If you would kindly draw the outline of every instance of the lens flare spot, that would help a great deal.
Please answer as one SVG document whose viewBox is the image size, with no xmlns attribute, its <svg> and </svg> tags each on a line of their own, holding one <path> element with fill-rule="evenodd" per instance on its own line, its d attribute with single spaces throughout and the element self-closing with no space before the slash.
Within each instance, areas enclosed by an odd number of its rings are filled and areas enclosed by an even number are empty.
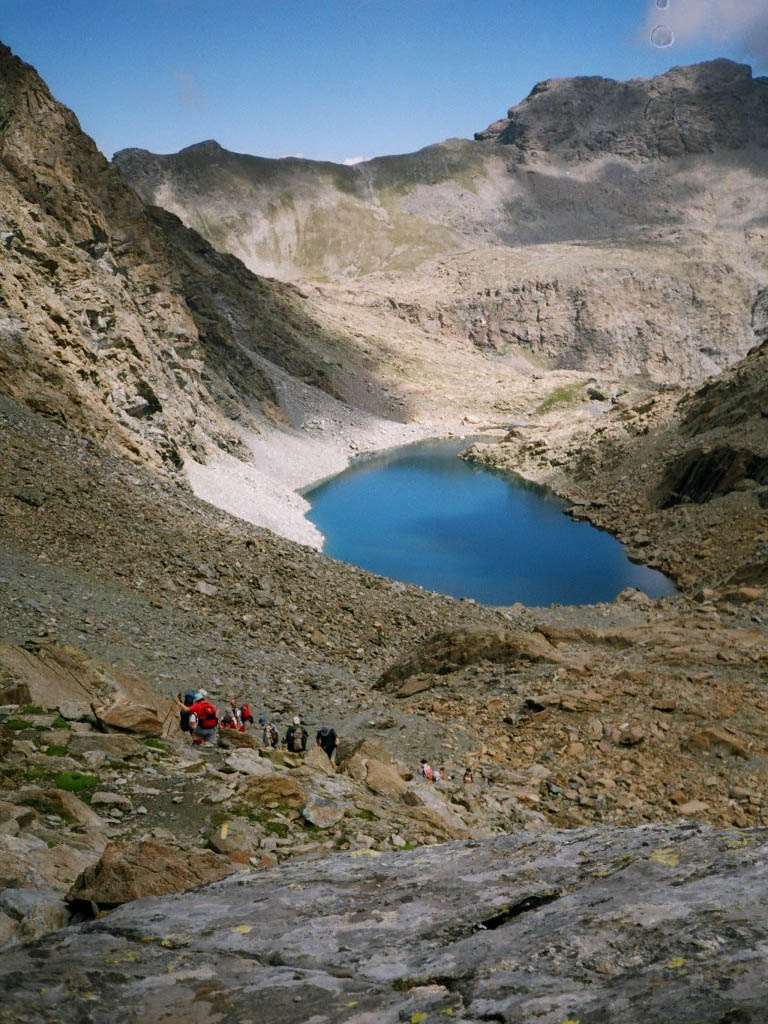
<svg viewBox="0 0 768 1024">
<path fill-rule="evenodd" d="M 659 48 L 666 48 L 672 46 L 676 40 L 672 29 L 665 25 L 658 25 L 651 31 L 650 40 L 653 45 Z"/>
</svg>

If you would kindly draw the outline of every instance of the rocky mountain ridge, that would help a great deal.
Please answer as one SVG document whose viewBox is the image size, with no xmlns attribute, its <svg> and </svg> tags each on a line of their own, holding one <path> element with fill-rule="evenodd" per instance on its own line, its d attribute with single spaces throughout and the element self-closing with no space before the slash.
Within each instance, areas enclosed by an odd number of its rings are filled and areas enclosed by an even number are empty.
<svg viewBox="0 0 768 1024">
<path fill-rule="evenodd" d="M 548 160 L 583 160 L 611 154 L 635 161 L 745 149 L 753 145 L 764 149 L 768 143 L 768 78 L 753 77 L 751 67 L 721 59 L 684 67 L 676 67 L 654 78 L 621 82 L 597 76 L 568 79 L 548 79 L 537 84 L 525 100 L 508 111 L 507 116 L 474 135 L 476 141 L 488 141 L 518 149 L 523 160 L 536 156 Z"/>
<path fill-rule="evenodd" d="M 746 66 L 720 60 L 625 83 L 593 78 L 544 81 L 502 120 L 470 140 L 453 139 L 413 154 L 378 158 L 352 168 L 295 159 L 271 160 L 231 153 L 211 141 L 165 157 L 133 149 L 116 154 L 115 164 L 144 199 L 170 210 L 219 249 L 236 254 L 252 271 L 317 284 L 317 306 L 382 351 L 387 336 L 402 334 L 401 350 L 411 347 L 400 321 L 414 322 L 446 350 L 471 344 L 521 373 L 556 367 L 647 378 L 656 383 L 693 385 L 743 356 L 756 341 L 753 309 L 767 281 L 765 183 L 768 176 L 768 85 Z"/>
</svg>

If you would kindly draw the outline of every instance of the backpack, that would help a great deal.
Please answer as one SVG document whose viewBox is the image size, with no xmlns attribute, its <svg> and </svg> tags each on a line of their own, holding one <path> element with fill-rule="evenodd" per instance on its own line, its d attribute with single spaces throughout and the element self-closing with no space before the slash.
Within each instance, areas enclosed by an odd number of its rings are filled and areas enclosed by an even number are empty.
<svg viewBox="0 0 768 1024">
<path fill-rule="evenodd" d="M 263 733 L 263 737 L 265 745 L 274 748 L 278 747 L 279 741 L 279 734 L 273 723 L 268 723 L 264 726 Z"/>
<path fill-rule="evenodd" d="M 241 720 L 243 724 L 248 723 L 253 724 L 254 720 L 249 708 L 248 704 L 243 704 L 240 708 Z"/>
<path fill-rule="evenodd" d="M 200 727 L 206 729 L 215 728 L 218 724 L 218 716 L 215 706 L 211 703 L 207 701 L 201 701 L 199 707 L 200 707 L 199 722 Z"/>
<path fill-rule="evenodd" d="M 190 712 L 187 710 L 182 710 L 180 713 L 180 727 L 181 731 L 186 732 L 190 732 Z"/>
<path fill-rule="evenodd" d="M 292 752 L 301 753 L 304 748 L 304 729 L 299 725 L 293 725 L 289 747 Z"/>
<path fill-rule="evenodd" d="M 425 778 L 429 781 L 434 781 L 434 773 L 432 768 L 427 764 L 423 766 L 423 774 Z"/>
</svg>

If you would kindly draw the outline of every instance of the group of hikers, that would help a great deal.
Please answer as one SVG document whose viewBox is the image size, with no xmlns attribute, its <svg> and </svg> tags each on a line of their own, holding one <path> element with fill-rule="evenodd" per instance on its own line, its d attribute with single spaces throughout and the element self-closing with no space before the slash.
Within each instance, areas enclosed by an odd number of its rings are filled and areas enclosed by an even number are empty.
<svg viewBox="0 0 768 1024">
<path fill-rule="evenodd" d="M 427 780 L 435 783 L 439 783 L 449 781 L 445 767 L 434 768 L 429 764 L 425 758 L 422 757 L 419 768 L 419 774 Z M 464 772 L 462 780 L 464 784 L 471 784 L 475 781 L 473 772 L 471 768 L 467 767 Z"/>
<path fill-rule="evenodd" d="M 216 743 L 217 729 L 244 732 L 250 726 L 261 731 L 261 743 L 265 748 L 276 749 L 281 748 L 301 756 L 306 752 L 309 734 L 298 714 L 294 716 L 281 741 L 279 730 L 267 715 L 261 715 L 256 723 L 247 703 L 240 703 L 234 698 L 229 699 L 228 706 L 220 715 L 216 706 L 209 700 L 206 690 L 188 691 L 183 698 L 180 693 L 175 701 L 180 711 L 179 723 L 181 731 L 189 735 L 193 745 L 201 746 L 205 743 Z M 327 755 L 332 764 L 336 764 L 339 739 L 333 727 L 323 726 L 317 732 L 315 742 Z M 445 767 L 434 768 L 422 757 L 418 773 L 427 780 L 437 784 L 449 781 Z M 468 766 L 463 773 L 463 784 L 474 784 L 474 774 Z"/>
<path fill-rule="evenodd" d="M 176 703 L 180 711 L 180 730 L 190 736 L 192 744 L 201 746 L 205 743 L 215 743 L 218 729 L 226 729 L 244 732 L 248 726 L 260 729 L 263 747 L 274 749 L 281 748 L 300 755 L 306 752 L 309 735 L 298 714 L 294 716 L 281 742 L 280 733 L 276 725 L 265 715 L 260 716 L 256 723 L 248 705 L 233 698 L 229 700 L 229 705 L 220 715 L 217 708 L 209 699 L 205 690 L 187 692 L 182 699 L 179 693 Z M 332 727 L 322 726 L 316 734 L 316 744 L 325 752 L 332 764 L 336 763 L 339 738 Z"/>
</svg>

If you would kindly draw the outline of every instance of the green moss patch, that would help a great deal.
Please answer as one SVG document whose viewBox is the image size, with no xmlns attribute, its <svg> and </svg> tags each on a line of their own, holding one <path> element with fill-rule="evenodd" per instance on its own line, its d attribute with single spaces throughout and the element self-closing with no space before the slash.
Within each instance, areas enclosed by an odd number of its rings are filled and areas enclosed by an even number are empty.
<svg viewBox="0 0 768 1024">
<path fill-rule="evenodd" d="M 65 746 L 51 744 L 44 750 L 45 756 L 66 756 L 67 752 L 67 747 Z"/>
<path fill-rule="evenodd" d="M 70 729 L 70 723 L 65 719 L 59 715 L 54 721 L 51 726 L 52 729 Z"/>
<path fill-rule="evenodd" d="M 30 705 L 26 705 L 19 708 L 19 714 L 40 715 L 45 714 L 45 709 L 40 706 Z"/>
<path fill-rule="evenodd" d="M 575 403 L 579 394 L 585 386 L 586 382 L 572 382 L 574 383 L 559 386 L 553 390 L 535 410 L 535 415 L 542 415 L 550 411 L 557 406 L 568 406 Z"/>
<path fill-rule="evenodd" d="M 57 774 L 54 779 L 55 786 L 59 789 L 71 792 L 81 792 L 85 790 L 97 788 L 100 784 L 99 778 L 95 776 L 77 771 L 66 771 Z"/>
<path fill-rule="evenodd" d="M 9 719 L 4 723 L 6 727 L 12 730 L 17 731 L 28 729 L 34 729 L 35 727 L 33 723 L 23 719 Z"/>
</svg>

